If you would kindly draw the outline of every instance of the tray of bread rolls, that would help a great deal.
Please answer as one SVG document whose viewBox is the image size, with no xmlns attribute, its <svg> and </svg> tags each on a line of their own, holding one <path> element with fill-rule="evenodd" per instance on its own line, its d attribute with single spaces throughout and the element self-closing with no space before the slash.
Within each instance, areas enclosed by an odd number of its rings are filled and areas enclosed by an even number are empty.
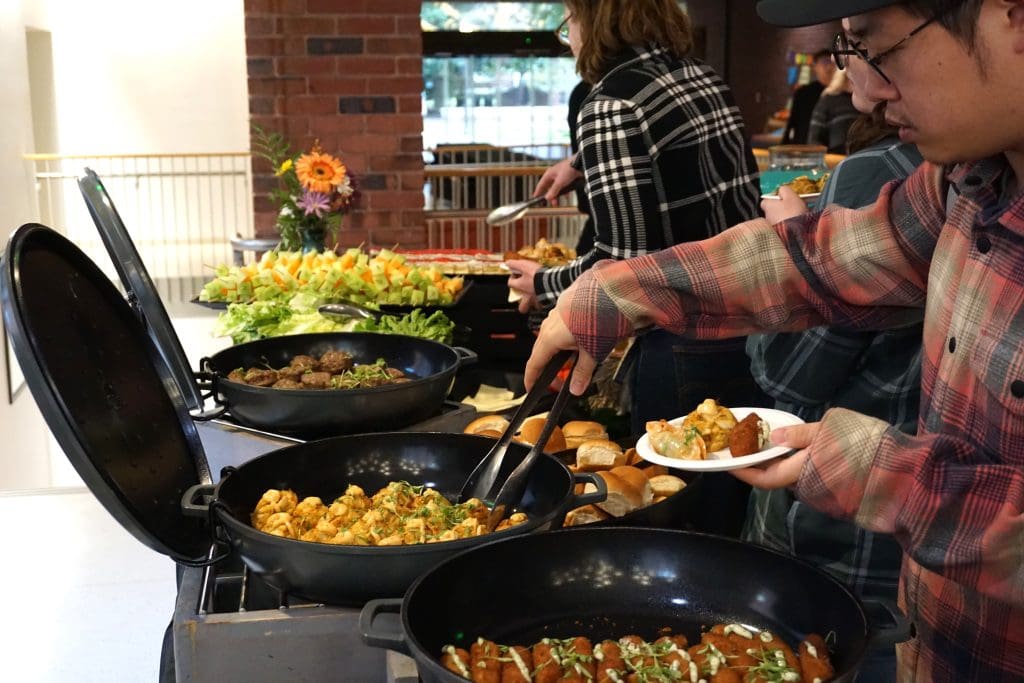
<svg viewBox="0 0 1024 683">
<path fill-rule="evenodd" d="M 559 458 L 572 471 L 594 472 L 604 480 L 608 488 L 608 497 L 604 502 L 567 511 L 564 526 L 601 525 L 626 525 L 665 528 L 688 528 L 687 522 L 696 510 L 701 487 L 698 474 L 671 472 L 667 467 L 643 461 L 634 448 L 622 445 L 636 441 L 635 437 L 619 441 L 609 439 L 605 427 L 598 422 L 582 420 L 571 420 L 555 428 L 545 447 L 545 452 Z M 507 419 L 497 414 L 478 417 L 465 428 L 464 432 L 496 438 L 500 437 L 508 425 Z M 514 441 L 531 445 L 542 429 L 546 414 L 528 417 L 514 437 Z M 580 485 L 579 494 L 594 488 L 592 484 Z"/>
</svg>

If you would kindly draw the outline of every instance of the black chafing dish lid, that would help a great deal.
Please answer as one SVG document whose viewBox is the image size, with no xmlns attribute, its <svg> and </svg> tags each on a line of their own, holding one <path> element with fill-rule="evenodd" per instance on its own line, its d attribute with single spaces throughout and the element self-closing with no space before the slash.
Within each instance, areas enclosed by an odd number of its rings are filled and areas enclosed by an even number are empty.
<svg viewBox="0 0 1024 683">
<path fill-rule="evenodd" d="M 163 356 L 190 410 L 199 411 L 203 408 L 203 399 L 186 355 L 158 293 L 128 232 L 102 182 L 95 172 L 87 168 L 84 174 L 78 181 L 79 187 L 103 242 L 126 289 L 131 307 L 137 312 L 154 344 Z"/>
<path fill-rule="evenodd" d="M 169 370 L 120 292 L 88 257 L 63 236 L 42 225 L 28 223 L 13 233 L 4 256 L 0 284 L 4 321 L 27 384 L 54 436 L 88 487 L 117 521 L 146 546 L 179 560 L 200 560 L 206 555 L 211 541 L 204 520 L 183 516 L 179 499 L 190 485 L 212 482 L 199 436 Z"/>
</svg>

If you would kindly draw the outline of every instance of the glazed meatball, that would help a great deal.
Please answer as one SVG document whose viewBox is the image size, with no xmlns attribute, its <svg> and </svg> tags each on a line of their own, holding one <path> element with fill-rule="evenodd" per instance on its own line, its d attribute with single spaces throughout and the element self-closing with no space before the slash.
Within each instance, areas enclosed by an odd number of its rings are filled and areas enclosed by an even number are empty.
<svg viewBox="0 0 1024 683">
<path fill-rule="evenodd" d="M 266 387 L 270 387 L 279 380 L 278 372 L 272 369 L 251 368 L 245 372 L 244 379 L 245 383 L 253 386 Z"/>
<path fill-rule="evenodd" d="M 351 354 L 341 351 L 328 351 L 321 356 L 319 362 L 319 370 L 332 374 L 338 374 L 352 368 L 353 364 L 353 358 Z"/>
<path fill-rule="evenodd" d="M 290 365 L 295 368 L 299 368 L 301 372 L 314 371 L 318 369 L 316 359 L 307 355 L 297 355 L 291 361 Z"/>
<path fill-rule="evenodd" d="M 280 389 L 286 389 L 290 390 L 303 389 L 305 388 L 301 382 L 291 378 L 281 377 L 271 388 Z"/>
<path fill-rule="evenodd" d="M 310 389 L 328 389 L 332 387 L 331 378 L 331 374 L 324 372 L 308 372 L 302 375 L 301 382 L 303 388 Z"/>
<path fill-rule="evenodd" d="M 289 365 L 289 366 L 279 369 L 278 373 L 280 378 L 287 379 L 297 382 L 301 382 L 301 377 L 305 371 L 300 367 L 293 366 Z"/>
<path fill-rule="evenodd" d="M 243 368 L 237 368 L 229 373 L 227 377 L 228 380 L 240 383 L 245 383 L 245 372 Z"/>
<path fill-rule="evenodd" d="M 391 367 L 387 367 L 386 370 L 387 374 L 393 379 L 405 378 L 406 377 L 405 373 L 401 370 L 397 368 Z"/>
</svg>

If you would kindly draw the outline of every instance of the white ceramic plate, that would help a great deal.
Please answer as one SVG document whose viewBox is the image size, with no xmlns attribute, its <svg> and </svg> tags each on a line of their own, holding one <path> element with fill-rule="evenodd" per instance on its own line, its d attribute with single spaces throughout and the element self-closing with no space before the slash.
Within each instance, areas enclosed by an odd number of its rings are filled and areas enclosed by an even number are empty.
<svg viewBox="0 0 1024 683">
<path fill-rule="evenodd" d="M 636 444 L 636 453 L 646 461 L 675 469 L 691 471 L 725 471 L 752 466 L 790 453 L 792 449 L 781 446 L 775 446 L 746 456 L 732 457 L 728 448 L 719 451 L 709 452 L 706 460 L 688 460 L 668 457 L 656 453 L 650 445 L 648 435 L 644 434 Z M 773 430 L 779 427 L 801 424 L 804 422 L 800 417 L 784 411 L 765 408 L 738 407 L 730 409 L 738 421 L 755 411 Z M 670 421 L 673 425 L 682 423 L 684 416 Z"/>
<path fill-rule="evenodd" d="M 797 195 L 801 198 L 805 200 L 818 199 L 821 195 L 820 191 L 819 193 L 808 193 Z M 762 195 L 762 199 L 777 200 L 781 197 L 777 194 L 771 193 L 773 194 L 768 194 Z"/>
</svg>

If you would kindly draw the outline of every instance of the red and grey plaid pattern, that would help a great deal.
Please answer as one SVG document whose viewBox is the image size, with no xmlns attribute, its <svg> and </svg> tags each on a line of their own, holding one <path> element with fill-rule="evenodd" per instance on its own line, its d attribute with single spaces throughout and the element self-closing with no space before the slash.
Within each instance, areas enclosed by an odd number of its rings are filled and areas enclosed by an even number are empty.
<svg viewBox="0 0 1024 683">
<path fill-rule="evenodd" d="M 828 410 L 795 491 L 798 499 L 834 517 L 851 520 L 870 530 L 894 534 L 905 550 L 900 603 L 917 626 L 917 637 L 898 647 L 901 680 L 1024 681 L 1024 191 L 1006 198 L 1012 171 L 1002 156 L 948 170 L 927 163 L 905 182 L 887 185 L 876 204 L 860 211 L 832 207 L 773 227 L 763 220 L 751 221 L 711 239 L 627 261 L 598 264 L 558 306 L 579 344 L 602 359 L 617 339 L 651 323 L 698 338 L 725 338 L 764 330 L 791 331 L 825 323 L 853 329 L 888 329 L 912 322 L 925 309 L 921 407 L 917 436 L 909 436 L 882 421 L 842 409 Z M 947 204 L 950 182 L 958 197 Z"/>
</svg>

